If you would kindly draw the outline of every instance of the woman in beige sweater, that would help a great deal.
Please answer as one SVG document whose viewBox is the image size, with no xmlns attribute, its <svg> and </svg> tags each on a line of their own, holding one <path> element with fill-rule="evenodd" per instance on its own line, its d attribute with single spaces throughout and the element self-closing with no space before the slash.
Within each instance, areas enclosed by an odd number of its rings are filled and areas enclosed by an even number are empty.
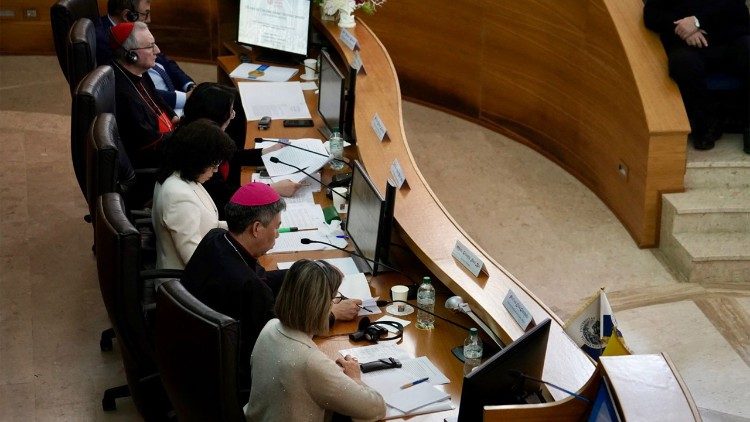
<svg viewBox="0 0 750 422">
<path fill-rule="evenodd" d="M 386 407 L 382 396 L 361 382 L 361 374 L 358 361 L 349 356 L 333 361 L 320 351 L 312 340 L 313 335 L 327 333 L 332 301 L 336 295 L 343 277 L 336 268 L 324 261 L 299 260 L 287 272 L 275 304 L 276 319 L 269 321 L 259 335 L 251 356 L 252 384 L 250 399 L 245 411 L 248 421 L 329 421 L 333 412 L 361 420 L 377 420 L 385 417 Z"/>
</svg>

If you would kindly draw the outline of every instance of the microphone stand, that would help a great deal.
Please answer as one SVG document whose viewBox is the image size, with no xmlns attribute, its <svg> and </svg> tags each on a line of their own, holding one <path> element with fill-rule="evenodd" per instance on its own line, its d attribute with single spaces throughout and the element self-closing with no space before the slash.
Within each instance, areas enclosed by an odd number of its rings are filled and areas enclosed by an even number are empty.
<svg viewBox="0 0 750 422">
<path fill-rule="evenodd" d="M 296 169 L 328 189 L 333 193 L 344 199 L 344 201 L 348 201 L 348 197 L 341 194 L 332 189 L 328 184 L 322 182 L 320 179 L 316 178 L 309 173 L 303 169 L 297 166 L 280 160 L 276 157 L 270 157 L 270 161 L 273 163 L 277 163 L 285 165 Z"/>
<path fill-rule="evenodd" d="M 413 286 L 416 285 L 410 277 L 401 271 L 393 267 L 388 265 L 381 262 L 376 261 L 362 255 L 356 252 L 350 251 L 327 242 L 309 239 L 310 238 L 303 238 L 299 240 L 303 244 L 317 243 L 329 246 L 351 255 L 358 257 L 364 260 L 372 263 L 377 266 L 379 265 L 391 270 L 401 275 L 411 282 Z"/>
<path fill-rule="evenodd" d="M 255 138 L 255 142 L 263 142 L 265 141 L 269 142 L 278 143 L 310 153 L 331 159 L 332 161 L 336 161 L 341 162 L 347 165 L 348 167 L 353 168 L 351 163 L 344 160 L 333 157 L 330 155 L 326 155 L 322 153 L 304 148 L 293 144 L 287 139 L 278 140 L 262 138 Z"/>
<path fill-rule="evenodd" d="M 585 402 L 590 403 L 589 399 L 581 395 L 561 387 L 550 382 L 535 378 L 525 374 L 521 371 L 517 370 L 509 370 L 508 373 L 510 376 L 520 379 L 518 380 L 527 379 L 536 382 L 541 383 L 558 390 L 568 394 L 576 398 Z"/>
</svg>

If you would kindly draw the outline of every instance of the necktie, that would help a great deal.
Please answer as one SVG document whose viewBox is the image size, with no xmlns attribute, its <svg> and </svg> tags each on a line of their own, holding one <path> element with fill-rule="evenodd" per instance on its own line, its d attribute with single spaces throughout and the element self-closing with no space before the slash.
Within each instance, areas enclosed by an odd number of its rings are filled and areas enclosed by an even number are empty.
<svg viewBox="0 0 750 422">
<path fill-rule="evenodd" d="M 169 92 L 174 92 L 175 90 L 174 84 L 172 83 L 171 79 L 164 69 L 163 67 L 158 64 L 156 64 L 153 69 L 158 73 L 163 80 L 166 87 Z"/>
</svg>

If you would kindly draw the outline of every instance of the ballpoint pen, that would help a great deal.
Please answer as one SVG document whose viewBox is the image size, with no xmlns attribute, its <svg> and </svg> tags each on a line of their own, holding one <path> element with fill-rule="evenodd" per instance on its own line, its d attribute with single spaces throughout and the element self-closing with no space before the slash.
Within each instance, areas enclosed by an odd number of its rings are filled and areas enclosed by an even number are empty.
<svg viewBox="0 0 750 422">
<path fill-rule="evenodd" d="M 357 303 L 357 307 L 366 311 L 370 313 L 374 312 L 373 311 L 369 309 L 358 304 Z M 342 300 L 346 300 L 350 299 L 348 298 L 339 292 L 339 296 L 341 299 Z"/>
<path fill-rule="evenodd" d="M 278 229 L 278 233 L 298 232 L 299 231 L 310 231 L 319 230 L 316 228 L 303 228 L 301 229 L 297 227 L 281 227 Z"/>
<path fill-rule="evenodd" d="M 405 384 L 401 386 L 401 389 L 405 389 L 413 386 L 427 381 L 428 379 L 429 381 L 429 377 L 424 377 L 426 378 L 419 379 L 410 383 Z"/>
</svg>

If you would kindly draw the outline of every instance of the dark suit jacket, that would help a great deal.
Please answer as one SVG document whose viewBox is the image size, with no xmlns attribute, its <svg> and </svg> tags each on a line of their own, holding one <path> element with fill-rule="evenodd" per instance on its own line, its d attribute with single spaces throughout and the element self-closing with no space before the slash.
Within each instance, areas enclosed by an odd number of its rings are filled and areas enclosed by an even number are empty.
<svg viewBox="0 0 750 422">
<path fill-rule="evenodd" d="M 710 45 L 728 43 L 744 35 L 748 35 L 750 20 L 747 7 L 744 0 L 646 0 L 644 8 L 644 22 L 648 28 L 660 34 L 663 42 L 668 51 L 675 45 L 681 46 L 685 43 L 674 32 L 675 25 L 674 21 L 689 16 L 697 16 L 701 29 L 706 31 L 706 38 Z"/>
<path fill-rule="evenodd" d="M 274 271 L 266 272 L 260 264 L 224 229 L 218 228 L 208 232 L 199 244 L 185 268 L 181 282 L 186 289 L 199 300 L 216 311 L 240 321 L 241 340 L 240 345 L 241 369 L 243 381 L 247 381 L 249 377 L 250 354 L 260 332 L 268 321 L 274 317 L 273 307 L 286 271 Z"/>
<path fill-rule="evenodd" d="M 103 15 L 96 26 L 97 44 L 97 65 L 107 64 L 111 61 L 113 56 L 110 44 L 110 30 L 113 25 L 108 16 Z M 173 85 L 177 90 L 184 90 L 185 85 L 194 81 L 179 67 L 176 62 L 168 58 L 164 53 L 160 53 L 157 57 L 156 62 L 163 66 Z M 170 107 L 175 109 L 176 95 L 174 91 L 157 90 L 157 92 Z"/>
</svg>

